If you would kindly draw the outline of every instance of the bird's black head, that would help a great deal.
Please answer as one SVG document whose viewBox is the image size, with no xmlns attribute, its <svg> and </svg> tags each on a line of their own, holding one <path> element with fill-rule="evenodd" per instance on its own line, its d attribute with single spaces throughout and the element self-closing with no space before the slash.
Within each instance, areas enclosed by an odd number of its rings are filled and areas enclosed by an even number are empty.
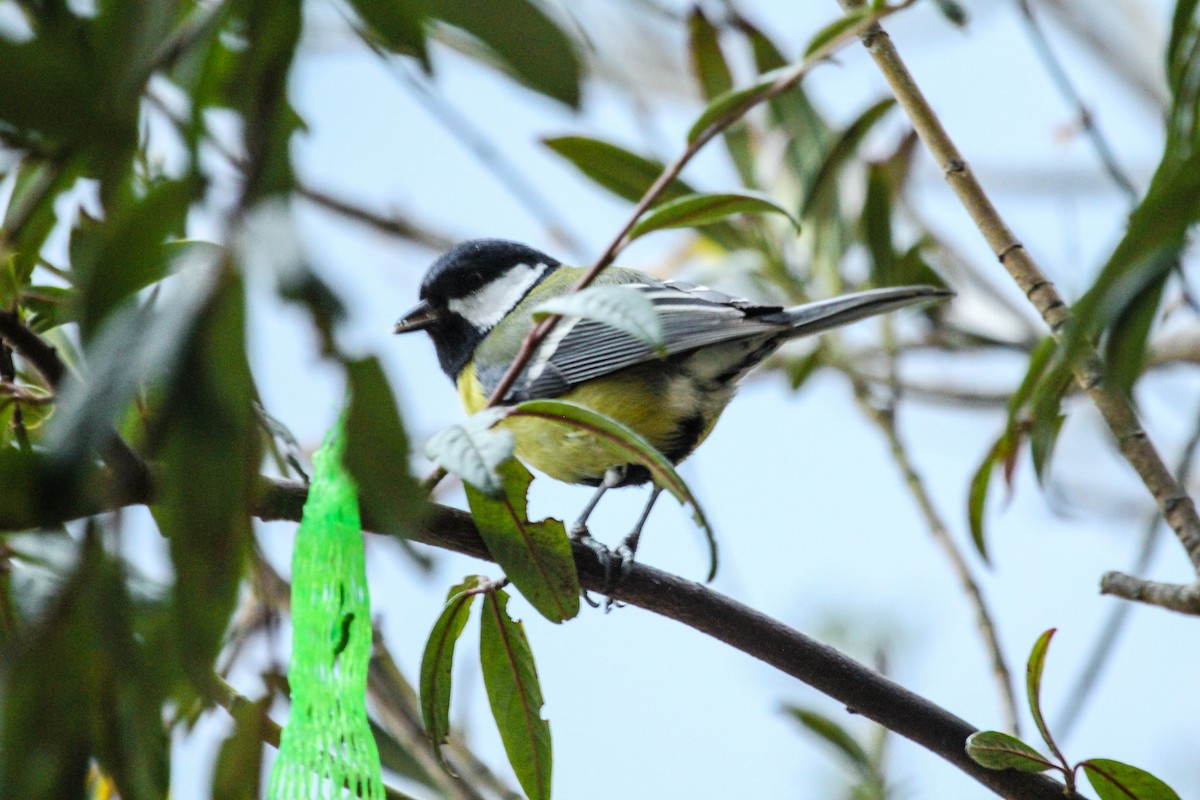
<svg viewBox="0 0 1200 800">
<path fill-rule="evenodd" d="M 535 249 L 519 243 L 497 239 L 478 239 L 464 242 L 452 248 L 435 261 L 427 272 L 419 292 L 421 303 L 396 323 L 395 333 L 426 329 L 433 340 L 443 370 L 454 380 L 469 361 L 477 345 L 520 301 L 535 286 L 561 264 L 554 259 Z"/>
</svg>

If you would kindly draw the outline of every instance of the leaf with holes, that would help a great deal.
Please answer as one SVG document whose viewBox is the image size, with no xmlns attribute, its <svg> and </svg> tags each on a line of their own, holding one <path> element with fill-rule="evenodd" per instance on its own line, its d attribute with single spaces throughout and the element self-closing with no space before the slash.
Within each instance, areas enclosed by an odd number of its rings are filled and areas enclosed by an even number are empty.
<svg viewBox="0 0 1200 800">
<path fill-rule="evenodd" d="M 491 709 L 510 763 L 522 787 L 531 800 L 548 800 L 550 796 L 552 761 L 551 738 L 549 724 L 541 715 L 543 700 L 532 652 L 521 623 L 510 618 L 506 609 L 508 594 L 498 589 L 486 594 L 481 621 L 480 656 L 483 678 Z"/>
<path fill-rule="evenodd" d="M 664 358 L 667 354 L 661 324 L 653 303 L 642 292 L 634 290 L 627 286 L 591 286 L 579 291 L 557 296 L 540 304 L 533 310 L 533 320 L 538 321 L 552 314 L 597 321 L 627 333 L 653 349 Z"/>
<path fill-rule="evenodd" d="M 990 769 L 1013 769 L 1024 772 L 1040 772 L 1057 767 L 1036 750 L 1015 737 L 999 731 L 978 731 L 967 739 L 966 750 L 969 757 L 977 763 Z"/>
<path fill-rule="evenodd" d="M 619 422 L 583 406 L 560 400 L 538 399 L 521 403 L 507 410 L 506 417 L 514 418 L 528 417 L 561 424 L 565 428 L 583 432 L 594 437 L 612 450 L 617 457 L 628 463 L 640 464 L 648 470 L 655 484 L 667 490 L 682 504 L 691 505 L 694 519 L 705 534 L 710 560 L 710 569 L 707 580 L 712 580 L 716 573 L 717 565 L 716 542 L 711 528 L 699 504 L 673 466 L 657 449 L 636 432 Z"/>
<path fill-rule="evenodd" d="M 483 410 L 469 417 L 465 422 L 451 426 L 430 438 L 424 449 L 426 456 L 490 497 L 498 498 L 503 495 L 503 485 L 496 468 L 512 456 L 514 444 L 512 432 L 493 427 L 503 414 L 504 410 L 492 408 Z"/>
<path fill-rule="evenodd" d="M 528 520 L 526 495 L 533 478 L 528 470 L 514 458 L 497 468 L 504 485 L 504 496 L 498 499 L 491 498 L 468 484 L 466 490 L 473 520 L 489 551 L 511 581 L 540 613 L 555 624 L 578 615 L 580 590 L 570 543 L 561 520 L 549 519 L 536 522 Z"/>
</svg>

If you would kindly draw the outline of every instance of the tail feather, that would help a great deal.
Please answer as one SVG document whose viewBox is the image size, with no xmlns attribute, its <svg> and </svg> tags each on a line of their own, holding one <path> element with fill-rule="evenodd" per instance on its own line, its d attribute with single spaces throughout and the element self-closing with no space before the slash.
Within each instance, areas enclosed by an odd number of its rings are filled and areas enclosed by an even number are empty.
<svg viewBox="0 0 1200 800">
<path fill-rule="evenodd" d="M 954 295 L 951 290 L 930 286 L 906 286 L 868 290 L 792 307 L 763 316 L 764 320 L 778 321 L 789 325 L 791 329 L 784 335 L 787 339 L 810 335 L 903 307 L 932 302 Z"/>
</svg>

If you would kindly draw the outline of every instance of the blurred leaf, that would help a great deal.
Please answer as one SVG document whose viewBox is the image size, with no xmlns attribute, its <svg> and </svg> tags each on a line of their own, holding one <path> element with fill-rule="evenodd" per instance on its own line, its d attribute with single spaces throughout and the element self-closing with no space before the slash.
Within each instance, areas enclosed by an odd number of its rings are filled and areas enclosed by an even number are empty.
<svg viewBox="0 0 1200 800">
<path fill-rule="evenodd" d="M 21 292 L 19 302 L 27 316 L 26 323 L 35 333 L 43 333 L 75 320 L 77 304 L 76 289 L 53 286 L 33 285 Z"/>
<path fill-rule="evenodd" d="M 579 610 L 580 589 L 570 543 L 561 520 L 549 519 L 536 522 L 528 520 L 527 493 L 532 477 L 528 470 L 513 458 L 500 465 L 498 471 L 504 483 L 504 497 L 494 500 L 467 483 L 466 490 L 473 520 L 490 553 L 508 577 L 535 609 L 549 620 L 556 623 L 575 617 Z"/>
<path fill-rule="evenodd" d="M 53 205 L 58 193 L 70 187 L 77 172 L 64 170 L 60 164 L 27 157 L 20 162 L 3 221 L 6 238 L 3 249 L 11 251 L 11 267 L 16 289 L 28 284 L 39 258 L 42 247 L 58 219 Z M 11 307 L 11 302 L 6 301 L 2 307 Z"/>
<path fill-rule="evenodd" d="M 359 17 L 368 28 L 391 52 L 413 56 L 419 61 L 427 73 L 430 69 L 424 26 L 431 9 L 431 0 L 349 0 L 352 6 Z"/>
<path fill-rule="evenodd" d="M 1047 652 L 1050 641 L 1057 629 L 1051 628 L 1044 632 L 1035 643 L 1032 649 L 1028 660 L 1026 672 L 1026 685 L 1029 707 L 1035 723 L 1045 742 L 1052 752 L 1058 755 L 1057 747 L 1044 720 L 1040 704 L 1040 693 L 1042 676 Z"/>
<path fill-rule="evenodd" d="M 409 536 L 427 507 L 418 483 L 411 475 L 409 465 L 409 442 L 395 403 L 395 399 L 377 359 L 373 357 L 346 362 L 346 367 L 350 390 L 349 404 L 346 417 L 346 436 L 345 465 L 358 487 L 360 509 L 364 518 L 370 520 L 377 532 Z"/>
<path fill-rule="evenodd" d="M 990 558 L 987 549 L 984 527 L 984 513 L 991 476 L 1006 442 L 1006 437 L 1002 435 L 991 447 L 971 479 L 968 494 L 968 520 L 973 542 L 978 553 L 986 564 L 991 565 Z"/>
<path fill-rule="evenodd" d="M 168 790 L 168 741 L 161 717 L 162 692 L 146 671 L 147 654 L 134 638 L 131 607 L 121 568 L 105 551 L 94 528 L 85 536 L 76 568 L 39 622 L 27 631 L 4 666 L 3 707 L 0 723 L 0 796 L 16 798 L 83 797 L 89 761 L 94 756 L 114 780 L 124 800 L 160 800 Z"/>
<path fill-rule="evenodd" d="M 550 800 L 552 755 L 549 723 L 541 717 L 543 701 L 532 653 L 521 622 L 510 619 L 506 609 L 508 595 L 501 589 L 486 593 L 481 620 L 480 657 L 484 682 L 492 712 L 510 763 L 521 785 L 531 800 Z"/>
<path fill-rule="evenodd" d="M 787 156 L 794 177 L 803 185 L 808 185 L 819 166 L 824 160 L 831 137 L 830 128 L 809 101 L 802 85 L 798 84 L 768 101 L 768 117 L 774 124 L 775 132 L 787 137 Z M 737 24 L 750 41 L 759 73 L 764 75 L 787 65 L 789 61 L 768 37 L 744 19 L 738 19 Z"/>
<path fill-rule="evenodd" d="M 848 11 L 841 17 L 828 24 L 812 37 L 804 51 L 804 59 L 808 58 L 823 47 L 840 38 L 870 15 L 872 11 L 865 7 L 859 7 Z"/>
<path fill-rule="evenodd" d="M 776 213 L 784 215 L 798 231 L 801 225 L 785 208 L 765 194 L 745 192 L 729 192 L 706 194 L 692 194 L 662 203 L 646 213 L 630 231 L 629 236 L 631 240 L 653 231 L 669 228 L 698 227 L 723 220 L 733 215 L 744 214 Z"/>
<path fill-rule="evenodd" d="M 244 288 L 240 278 L 226 270 L 183 354 L 164 403 L 163 440 L 160 448 L 155 517 L 168 540 L 175 573 L 174 613 L 181 632 L 183 665 L 201 686 L 207 681 L 237 596 L 245 552 L 251 541 L 249 510 L 260 454 L 253 409 L 255 394 L 246 354 Z"/>
<path fill-rule="evenodd" d="M 894 263 L 894 270 L 893 277 L 897 286 L 910 285 L 928 285 L 945 287 L 946 283 L 939 273 L 928 264 L 923 255 L 923 250 L 934 241 L 930 238 L 924 237 L 899 256 Z M 942 305 L 929 306 L 929 310 L 942 309 Z"/>
<path fill-rule="evenodd" d="M 208 80 L 219 83 L 220 104 L 227 105 L 240 113 L 243 121 L 243 137 L 246 156 L 242 164 L 244 178 L 242 206 L 247 207 L 266 196 L 290 192 L 294 182 L 290 157 L 290 137 L 303 123 L 288 101 L 288 78 L 301 27 L 301 5 L 293 0 L 237 0 L 229 9 L 238 21 L 236 29 L 246 46 L 230 52 L 224 64 L 217 58 L 211 66 L 218 71 Z M 218 41 L 213 47 L 223 47 Z"/>
<path fill-rule="evenodd" d="M 806 728 L 831 745 L 841 753 L 860 774 L 865 776 L 875 774 L 875 769 L 871 758 L 851 734 L 831 719 L 816 712 L 789 705 L 783 709 Z"/>
<path fill-rule="evenodd" d="M 709 101 L 733 89 L 733 77 L 720 45 L 718 31 L 697 6 L 688 17 L 689 37 L 689 51 L 692 72 L 700 86 L 704 98 Z M 743 123 L 727 129 L 723 136 L 727 149 L 744 185 L 750 187 L 757 186 L 750 129 Z"/>
<path fill-rule="evenodd" d="M 934 0 L 934 4 L 944 18 L 957 27 L 965 27 L 969 19 L 967 13 L 961 4 L 955 0 Z"/>
<path fill-rule="evenodd" d="M 977 763 L 990 769 L 1013 769 L 1024 772 L 1040 772 L 1057 767 L 1036 750 L 1015 737 L 999 731 L 977 731 L 966 740 L 966 750 L 969 757 Z"/>
<path fill-rule="evenodd" d="M 222 742 L 218 751 L 212 777 L 212 800 L 259 800 L 262 781 L 262 754 L 265 746 L 266 720 L 273 697 L 269 694 L 255 703 L 238 702 L 231 710 L 235 730 Z"/>
<path fill-rule="evenodd" d="M 835 196 L 837 189 L 837 180 L 842 170 L 850 161 L 867 135 L 873 128 L 895 104 L 895 99 L 887 98 L 874 104 L 867 109 L 838 135 L 807 189 L 801 213 L 801 218 L 808 216 L 816 206 Z"/>
<path fill-rule="evenodd" d="M 789 360 L 786 365 L 786 370 L 788 377 L 790 388 L 794 391 L 798 390 L 825 362 L 826 353 L 823 339 L 817 339 L 817 345 L 812 352 L 801 358 Z"/>
<path fill-rule="evenodd" d="M 1127 395 L 1131 393 L 1133 385 L 1144 371 L 1147 361 L 1146 344 L 1158 311 L 1166 281 L 1166 275 L 1180 265 L 1176 253 L 1163 253 L 1157 257 L 1167 259 L 1167 264 L 1159 265 L 1164 279 L 1150 282 L 1121 309 L 1113 317 L 1110 331 L 1104 342 L 1105 363 L 1107 367 L 1106 379 Z"/>
<path fill-rule="evenodd" d="M 440 745 L 445 742 L 449 732 L 449 712 L 455 645 L 469 617 L 471 606 L 478 592 L 487 582 L 482 576 L 470 576 L 450 590 L 446 603 L 425 645 L 420 670 L 420 703 L 426 731 L 441 759 Z"/>
<path fill-rule="evenodd" d="M 117 305 L 142 289 L 158 281 L 165 275 L 169 262 L 169 253 L 165 243 L 169 236 L 182 234 L 187 211 L 193 199 L 199 199 L 202 188 L 198 180 L 186 180 L 161 182 L 150 190 L 145 197 L 113 208 L 108 219 L 101 221 L 83 217 L 72 233 L 70 248 L 72 271 L 76 279 L 77 320 L 85 342 L 93 337 L 100 324 Z"/>
<path fill-rule="evenodd" d="M 383 769 L 417 783 L 434 792 L 436 797 L 446 797 L 444 791 L 440 791 L 437 782 L 417 757 L 386 730 L 372 720 L 368 720 Z"/>
<path fill-rule="evenodd" d="M 553 313 L 567 317 L 594 320 L 627 333 L 656 351 L 662 357 L 666 356 L 665 342 L 660 321 L 652 301 L 647 298 L 644 293 L 621 286 L 590 286 L 582 290 L 557 296 L 538 305 L 531 314 L 536 322 Z"/>
<path fill-rule="evenodd" d="M 751 85 L 742 88 L 729 90 L 710 99 L 709 103 L 689 128 L 687 139 L 689 145 L 694 144 L 704 132 L 717 122 L 726 118 L 737 109 L 754 105 L 771 90 L 774 85 L 789 69 L 783 68 L 760 75 Z"/>
<path fill-rule="evenodd" d="M 867 168 L 867 187 L 862 216 L 863 238 L 871 258 L 871 281 L 878 286 L 892 286 L 901 285 L 897 278 L 898 270 L 891 225 L 892 211 L 891 199 L 893 192 L 888 180 L 887 168 L 884 164 L 872 163 Z"/>
<path fill-rule="evenodd" d="M 1155 776 L 1143 770 L 1121 762 L 1107 759 L 1089 759 L 1079 763 L 1101 800 L 1180 800 L 1179 795 L 1166 784 Z"/>
<path fill-rule="evenodd" d="M 544 144 L 556 153 L 566 159 L 591 180 L 613 193 L 631 202 L 638 202 L 666 167 L 660 162 L 642 157 L 620 147 L 597 139 L 575 136 L 566 136 L 543 139 Z M 696 193 L 692 187 L 680 179 L 674 179 L 661 195 L 660 202 Z"/>
<path fill-rule="evenodd" d="M 468 33 L 483 43 L 518 80 L 529 88 L 574 108 L 579 106 L 582 66 L 572 41 L 545 12 L 540 4 L 529 0 L 492 0 L 482 3 L 471 0 L 431 0 L 433 16 Z"/>
<path fill-rule="evenodd" d="M 715 539 L 711 528 L 698 503 L 671 463 L 656 449 L 635 431 L 612 419 L 583 406 L 561 400 L 537 399 L 523 402 L 504 411 L 506 419 L 530 417 L 562 425 L 566 428 L 584 432 L 607 445 L 623 462 L 639 464 L 647 469 L 655 484 L 667 490 L 682 504 L 692 506 L 694 519 L 704 532 L 710 555 L 710 569 L 707 580 L 712 580 L 717 570 L 717 555 Z"/>
<path fill-rule="evenodd" d="M 514 444 L 512 432 L 493 427 L 504 414 L 502 409 L 492 408 L 483 410 L 471 416 L 463 423 L 450 426 L 431 437 L 424 447 L 425 456 L 490 497 L 497 498 L 503 496 L 503 484 L 496 468 L 512 456 Z"/>
</svg>

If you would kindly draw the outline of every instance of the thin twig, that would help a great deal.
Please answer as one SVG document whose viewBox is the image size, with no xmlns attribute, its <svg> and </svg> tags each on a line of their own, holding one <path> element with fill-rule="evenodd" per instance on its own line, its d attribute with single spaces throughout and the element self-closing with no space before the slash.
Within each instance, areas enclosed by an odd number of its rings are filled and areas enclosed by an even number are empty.
<svg viewBox="0 0 1200 800">
<path fill-rule="evenodd" d="M 999 260 L 1032 303 L 1055 336 L 1059 336 L 1069 321 L 1070 311 L 1059 293 L 1009 228 L 971 171 L 912 77 L 887 33 L 875 22 L 862 36 L 863 44 L 874 59 L 921 139 L 942 169 L 949 184 Z M 1072 368 L 1077 382 L 1090 397 L 1116 439 L 1120 451 L 1148 488 L 1187 554 L 1195 571 L 1200 575 L 1200 520 L 1193 500 L 1173 476 L 1138 419 L 1129 399 L 1106 384 L 1101 360 L 1093 350 Z M 1200 615 L 1200 585 L 1178 586 L 1174 597 L 1164 583 L 1137 587 L 1137 579 L 1111 572 L 1101 580 L 1101 591 Z M 860 8 L 861 0 L 838 0 L 847 10 Z"/>
<path fill-rule="evenodd" d="M 1080 125 L 1092 145 L 1106 172 L 1132 203 L 1137 202 L 1138 192 L 1132 182 L 1117 163 L 1115 154 L 1104 135 L 1099 129 L 1092 114 L 1085 104 L 1050 43 L 1027 0 L 1016 0 L 1035 50 L 1065 101 L 1075 107 Z"/>
<path fill-rule="evenodd" d="M 943 551 L 955 576 L 974 611 L 977 626 L 990 662 L 992 674 L 1000 696 L 1000 705 L 1006 728 L 1015 735 L 1019 735 L 1019 718 L 1011 673 L 1006 663 L 993 620 L 982 591 L 971 572 L 969 565 L 950 534 L 948 527 L 938 511 L 899 434 L 896 424 L 894 406 L 881 408 L 871 401 L 866 383 L 858 376 L 850 374 L 856 398 L 860 407 L 877 426 L 888 442 L 892 457 L 900 471 L 933 539 Z"/>
<path fill-rule="evenodd" d="M 1061 738 L 1066 738 L 1077 721 L 1127 620 L 1132 607 L 1129 603 L 1118 603 L 1112 609 L 1093 645 L 1089 656 L 1067 695 L 1059 721 L 1055 728 Z M 1158 532 L 1161 524 L 1161 515 L 1155 512 L 1148 521 L 1137 556 L 1130 570 L 1132 574 L 1142 575 L 1148 568 L 1159 540 Z M 1191 477 L 1197 451 L 1200 446 L 1200 424 L 1198 424 L 1182 453 L 1177 472 L 1181 483 L 1186 485 Z"/>
<path fill-rule="evenodd" d="M 385 216 L 310 186 L 298 178 L 293 188 L 295 194 L 339 215 L 371 227 L 383 233 L 401 238 L 435 251 L 446 251 L 455 244 L 456 239 L 446 234 L 397 215 Z"/>
</svg>

